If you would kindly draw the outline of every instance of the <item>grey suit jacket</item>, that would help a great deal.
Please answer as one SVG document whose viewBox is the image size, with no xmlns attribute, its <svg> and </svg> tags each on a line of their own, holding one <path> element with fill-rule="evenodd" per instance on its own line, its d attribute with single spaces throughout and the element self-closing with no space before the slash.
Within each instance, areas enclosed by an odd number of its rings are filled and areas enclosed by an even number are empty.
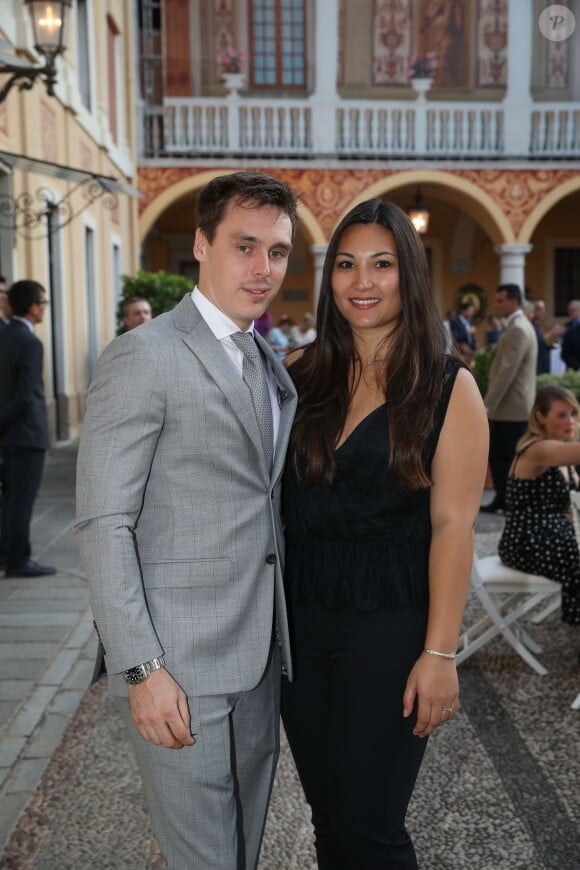
<svg viewBox="0 0 580 870">
<path fill-rule="evenodd" d="M 210 695 L 246 691 L 258 684 L 268 660 L 275 611 L 284 662 L 291 676 L 290 650 L 283 587 L 283 538 L 280 514 L 280 482 L 297 397 L 289 375 L 266 344 L 257 335 L 278 391 L 281 415 L 272 474 L 267 469 L 250 394 L 227 354 L 208 327 L 188 294 L 172 311 L 112 341 L 99 360 L 89 392 L 78 462 L 76 532 L 90 583 L 92 608 L 105 652 L 111 693 L 126 694 L 122 671 L 164 653 L 168 670 L 189 694 Z"/>
<path fill-rule="evenodd" d="M 512 320 L 499 339 L 493 355 L 490 371 L 489 387 L 485 400 L 489 419 L 500 421 L 526 421 L 532 409 L 536 392 L 536 368 L 538 347 L 534 328 L 523 312 Z"/>
</svg>

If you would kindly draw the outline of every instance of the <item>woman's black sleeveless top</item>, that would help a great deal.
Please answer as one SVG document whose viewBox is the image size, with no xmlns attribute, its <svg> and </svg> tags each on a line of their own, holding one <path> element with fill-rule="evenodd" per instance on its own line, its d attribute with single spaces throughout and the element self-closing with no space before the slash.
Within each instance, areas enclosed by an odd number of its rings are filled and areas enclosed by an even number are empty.
<svg viewBox="0 0 580 870">
<path fill-rule="evenodd" d="M 366 416 L 336 452 L 336 477 L 332 488 L 321 485 L 305 488 L 300 484 L 292 458 L 288 460 L 283 489 L 284 514 L 286 526 L 286 559 L 285 580 L 289 598 L 305 603 L 317 603 L 329 608 L 392 609 L 410 606 L 426 607 L 428 603 L 428 565 L 431 531 L 428 488 L 411 491 L 403 488 L 389 468 L 388 406 L 382 405 Z M 434 418 L 433 430 L 425 446 L 425 469 L 429 472 L 457 373 L 463 365 L 457 358 L 448 356 L 441 396 Z"/>
</svg>

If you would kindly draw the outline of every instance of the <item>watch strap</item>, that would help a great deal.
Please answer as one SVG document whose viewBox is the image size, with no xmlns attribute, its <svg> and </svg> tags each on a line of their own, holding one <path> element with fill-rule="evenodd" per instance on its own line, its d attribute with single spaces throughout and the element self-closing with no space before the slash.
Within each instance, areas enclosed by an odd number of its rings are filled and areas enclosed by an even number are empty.
<svg viewBox="0 0 580 870">
<path fill-rule="evenodd" d="M 164 656 L 159 656 L 138 665 L 125 671 L 124 676 L 127 683 L 131 685 L 136 685 L 142 682 L 155 671 L 164 667 L 165 667 L 165 663 Z"/>
</svg>

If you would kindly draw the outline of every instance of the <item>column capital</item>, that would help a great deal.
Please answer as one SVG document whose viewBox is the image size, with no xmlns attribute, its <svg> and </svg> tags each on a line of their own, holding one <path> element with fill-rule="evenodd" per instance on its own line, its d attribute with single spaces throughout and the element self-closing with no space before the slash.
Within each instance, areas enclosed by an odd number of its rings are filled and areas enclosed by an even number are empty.
<svg viewBox="0 0 580 870">
<path fill-rule="evenodd" d="M 524 256 L 531 252 L 533 248 L 533 244 L 499 244 L 494 247 L 494 252 L 502 256 L 507 255 L 520 256 Z"/>
</svg>

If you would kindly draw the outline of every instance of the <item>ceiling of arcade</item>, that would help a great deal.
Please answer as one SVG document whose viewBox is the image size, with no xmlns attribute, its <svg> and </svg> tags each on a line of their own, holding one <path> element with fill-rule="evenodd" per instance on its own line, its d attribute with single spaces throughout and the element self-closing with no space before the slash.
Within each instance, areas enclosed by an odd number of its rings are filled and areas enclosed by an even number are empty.
<svg viewBox="0 0 580 870">
<path fill-rule="evenodd" d="M 520 170 L 478 169 L 436 170 L 431 174 L 423 168 L 419 180 L 426 197 L 428 192 L 444 214 L 446 205 L 453 206 L 476 221 L 495 244 L 516 241 L 527 219 L 537 206 L 552 190 L 579 175 L 572 170 Z M 289 169 L 279 170 L 268 168 L 272 175 L 282 178 L 299 192 L 301 201 L 309 213 L 309 220 L 317 226 L 319 238 L 315 238 L 312 228 L 302 227 L 313 243 L 328 239 L 335 225 L 352 204 L 368 195 L 378 196 L 385 192 L 404 208 L 410 203 L 418 182 L 410 172 L 398 173 L 394 170 L 372 169 Z M 191 206 L 176 205 L 176 201 L 202 186 L 215 172 L 197 172 L 190 167 L 140 167 L 139 172 L 139 187 L 142 194 L 139 204 L 143 237 L 166 209 L 178 207 L 171 221 L 175 225 L 176 219 L 182 230 L 192 228 Z M 401 185 L 393 184 L 396 175 L 401 176 Z M 215 174 L 224 171 L 224 167 L 216 167 Z M 176 195 L 171 199 L 170 191 L 174 186 Z M 196 185 L 196 175 L 204 178 Z M 507 237 L 506 229 L 511 230 L 511 238 Z M 501 223 L 505 229 L 502 237 Z"/>
</svg>

